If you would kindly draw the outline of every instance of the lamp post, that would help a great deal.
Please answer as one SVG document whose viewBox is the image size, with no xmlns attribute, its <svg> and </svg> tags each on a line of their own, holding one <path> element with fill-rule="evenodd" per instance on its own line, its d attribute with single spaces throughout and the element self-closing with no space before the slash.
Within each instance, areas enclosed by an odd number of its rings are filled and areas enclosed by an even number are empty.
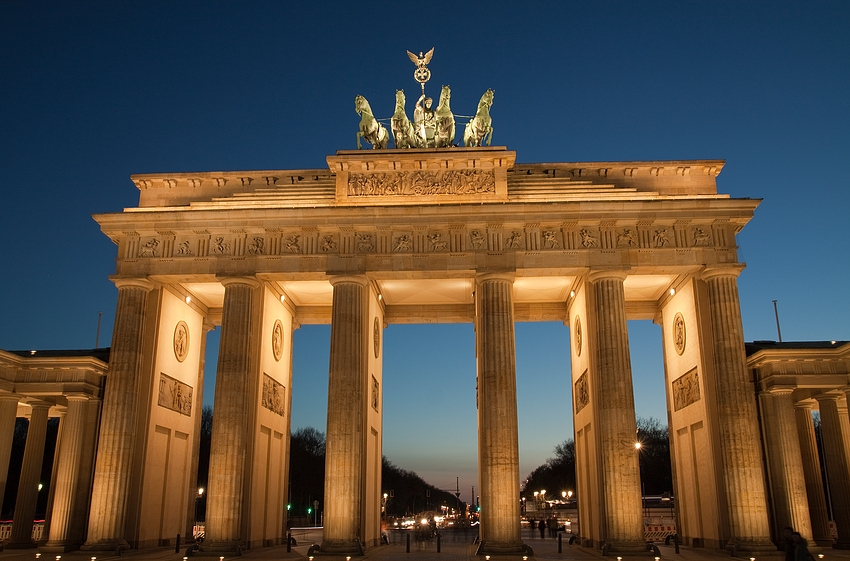
<svg viewBox="0 0 850 561">
<path fill-rule="evenodd" d="M 199 487 L 197 491 L 197 495 L 195 499 L 195 528 L 194 537 L 197 539 L 200 534 L 200 502 L 202 498 L 205 491 L 204 487 Z"/>
</svg>

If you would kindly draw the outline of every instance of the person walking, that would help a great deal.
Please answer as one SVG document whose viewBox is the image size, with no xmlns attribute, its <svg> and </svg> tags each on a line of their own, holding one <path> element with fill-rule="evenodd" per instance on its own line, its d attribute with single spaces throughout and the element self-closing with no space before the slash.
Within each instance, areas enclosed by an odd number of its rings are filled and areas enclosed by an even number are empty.
<svg viewBox="0 0 850 561">
<path fill-rule="evenodd" d="M 538 527 L 541 539 L 545 539 L 545 533 L 547 526 L 545 519 L 541 519 L 538 524 Z"/>
<path fill-rule="evenodd" d="M 532 518 L 529 522 L 529 526 L 531 530 L 531 536 L 532 540 L 534 538 L 537 527 L 537 525 L 536 520 Z"/>
<path fill-rule="evenodd" d="M 553 516 L 547 521 L 547 525 L 549 532 L 549 538 L 557 538 L 558 524 L 557 516 L 553 514 Z"/>
</svg>

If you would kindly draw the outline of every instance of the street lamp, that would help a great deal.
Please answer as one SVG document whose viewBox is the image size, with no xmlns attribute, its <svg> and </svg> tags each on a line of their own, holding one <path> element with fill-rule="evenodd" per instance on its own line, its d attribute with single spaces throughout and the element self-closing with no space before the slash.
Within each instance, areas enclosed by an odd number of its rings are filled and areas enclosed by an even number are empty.
<svg viewBox="0 0 850 561">
<path fill-rule="evenodd" d="M 202 498 L 205 491 L 204 487 L 199 487 L 197 491 L 197 495 L 195 499 L 195 528 L 194 537 L 197 539 L 200 532 L 200 502 Z"/>
</svg>

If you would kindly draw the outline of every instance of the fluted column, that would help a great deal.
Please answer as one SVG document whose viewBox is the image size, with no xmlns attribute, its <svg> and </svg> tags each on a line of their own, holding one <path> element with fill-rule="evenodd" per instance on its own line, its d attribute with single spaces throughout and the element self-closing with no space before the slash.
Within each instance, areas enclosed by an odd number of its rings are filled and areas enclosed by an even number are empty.
<svg viewBox="0 0 850 561">
<path fill-rule="evenodd" d="M 820 463 L 811 411 L 811 405 L 805 404 L 795 404 L 795 417 L 800 448 L 802 465 L 811 522 L 812 536 L 815 542 L 822 546 L 831 545 L 832 541 L 828 524 L 828 517 Z"/>
<path fill-rule="evenodd" d="M 838 537 L 835 547 L 843 549 L 850 549 L 850 465 L 848 465 L 848 456 L 841 428 L 841 422 L 838 406 L 839 394 L 825 394 L 816 397 L 818 402 L 821 416 L 821 423 L 822 439 L 834 521 L 837 529 Z"/>
<path fill-rule="evenodd" d="M 512 296 L 513 274 L 480 274 L 476 279 L 475 294 L 478 380 L 479 454 L 479 474 L 481 489 L 481 519 L 480 534 L 483 545 L 479 553 L 521 552 L 523 548 L 520 531 L 519 466 L 514 315 Z"/>
<path fill-rule="evenodd" d="M 781 535 L 783 528 L 790 526 L 807 539 L 811 539 L 812 535 L 800 444 L 794 416 L 793 387 L 776 387 L 759 394 L 763 404 L 764 427 L 774 514 L 774 527 L 775 535 Z"/>
<path fill-rule="evenodd" d="M 364 422 L 367 360 L 365 355 L 368 339 L 366 328 L 368 320 L 367 280 L 365 276 L 340 276 L 330 278 L 333 293 L 329 377 L 324 504 L 324 527 L 322 552 L 357 553 L 362 523 L 361 517 L 364 487 L 363 468 L 365 449 Z"/>
<path fill-rule="evenodd" d="M 73 523 L 73 516 L 79 494 L 78 489 L 80 485 L 88 483 L 79 480 L 86 414 L 85 406 L 88 399 L 85 395 L 67 395 L 68 407 L 61 426 L 54 483 L 54 499 L 50 516 L 50 528 L 48 540 L 44 547 L 46 552 L 58 552 L 69 551 L 81 543 L 82 536 L 72 535 Z"/>
<path fill-rule="evenodd" d="M 247 447 L 249 410 L 248 399 L 251 374 L 251 338 L 257 334 L 253 333 L 255 296 L 259 283 L 252 278 L 229 278 L 221 280 L 225 290 L 214 400 L 215 413 L 212 430 L 206 518 L 206 548 L 223 551 L 235 550 L 244 540 L 241 534 L 243 515 L 243 488 Z"/>
<path fill-rule="evenodd" d="M 639 460 L 634 444 L 636 436 L 636 422 L 623 281 L 627 273 L 620 271 L 593 272 L 589 277 L 595 305 L 595 350 L 596 371 L 595 378 L 598 388 L 596 403 L 599 430 L 604 505 L 604 546 L 609 552 L 645 550 Z"/>
<path fill-rule="evenodd" d="M 10 540 L 5 546 L 11 548 L 23 548 L 36 546 L 32 539 L 32 533 L 39 489 L 38 488 L 41 473 L 47 428 L 49 403 L 38 402 L 32 404 L 32 408 L 18 489 Z"/>
<path fill-rule="evenodd" d="M 19 400 L 18 396 L 11 394 L 0 395 L 0 505 L 3 504 L 4 497 L 12 446 L 14 438 L 14 431 Z"/>
<path fill-rule="evenodd" d="M 129 548 L 125 535 L 128 488 L 133 467 L 133 458 L 136 440 L 139 402 L 138 386 L 143 355 L 143 339 L 148 293 L 154 286 L 146 279 L 121 279 L 115 281 L 118 291 L 118 300 L 110 356 L 109 368 L 106 381 L 89 520 L 87 543 L 83 548 L 97 550 L 113 550 L 117 547 Z"/>
<path fill-rule="evenodd" d="M 765 488 L 765 476 L 760 451 L 761 445 L 751 378 L 747 368 L 737 283 L 738 269 L 713 269 L 705 272 L 703 277 L 708 287 L 712 344 L 715 371 L 716 419 L 722 464 L 718 470 L 725 481 L 724 489 L 730 530 L 726 546 L 734 552 L 776 551 L 770 537 Z"/>
</svg>

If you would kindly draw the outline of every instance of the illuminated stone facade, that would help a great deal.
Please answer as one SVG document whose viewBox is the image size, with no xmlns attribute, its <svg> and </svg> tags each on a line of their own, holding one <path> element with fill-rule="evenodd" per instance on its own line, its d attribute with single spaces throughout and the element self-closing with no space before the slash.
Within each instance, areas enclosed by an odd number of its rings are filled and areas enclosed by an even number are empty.
<svg viewBox="0 0 850 561">
<path fill-rule="evenodd" d="M 717 194 L 716 181 L 723 161 L 693 161 L 515 164 L 515 154 L 504 147 L 349 151 L 328 157 L 328 169 L 133 175 L 140 192 L 139 207 L 94 217 L 117 246 L 118 302 L 85 549 L 159 546 L 192 529 L 206 332 L 221 325 L 211 458 L 205 549 L 223 551 L 278 544 L 285 540 L 292 373 L 292 331 L 305 323 L 331 323 L 331 337 L 323 550 L 351 554 L 378 543 L 380 534 L 383 327 L 392 323 L 471 322 L 476 326 L 482 553 L 523 552 L 519 528 L 519 483 L 514 322 L 561 321 L 570 328 L 581 543 L 612 554 L 644 550 L 627 319 L 650 319 L 661 325 L 680 534 L 687 544 L 730 548 L 739 555 L 773 548 L 756 407 L 784 412 L 802 403 L 781 387 L 757 403 L 745 352 L 737 290 L 738 262 L 735 236 L 751 218 L 759 201 Z M 810 441 L 794 446 L 792 424 L 786 420 L 765 438 L 769 447 L 811 463 Z M 804 529 L 800 493 L 785 497 L 789 519 Z M 845 397 L 813 397 L 837 416 L 847 416 Z M 837 473 L 849 468 L 830 452 Z"/>
</svg>

